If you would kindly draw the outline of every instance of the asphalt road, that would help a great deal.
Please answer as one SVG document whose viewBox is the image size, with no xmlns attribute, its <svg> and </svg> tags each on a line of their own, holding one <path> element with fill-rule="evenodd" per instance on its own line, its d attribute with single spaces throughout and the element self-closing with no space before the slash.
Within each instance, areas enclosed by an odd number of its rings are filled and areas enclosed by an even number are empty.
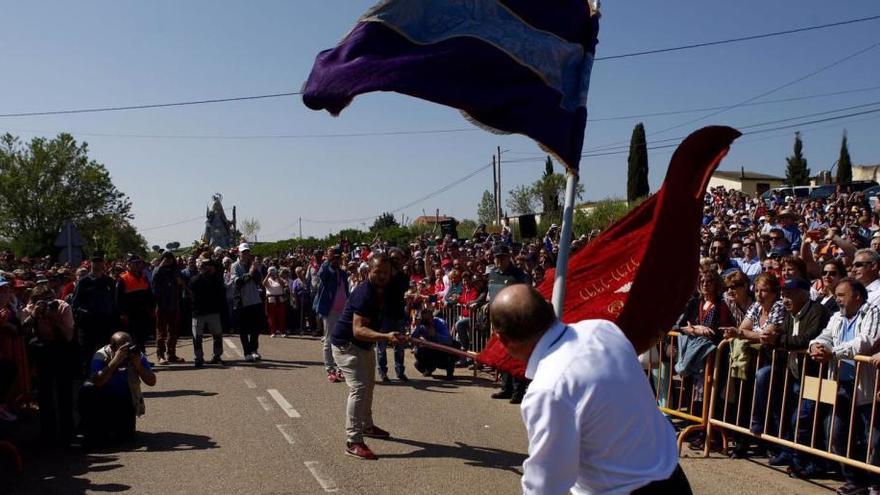
<svg viewBox="0 0 880 495">
<path fill-rule="evenodd" d="M 494 387 L 491 377 L 460 369 L 452 383 L 422 377 L 411 367 L 412 357 L 407 355 L 409 382 L 377 385 L 374 401 L 374 421 L 394 436 L 388 440 L 369 439 L 369 445 L 381 458 L 377 461 L 364 461 L 344 455 L 344 408 L 348 390 L 344 383 L 329 384 L 322 370 L 320 342 L 314 338 L 261 339 L 262 363 L 243 363 L 237 337 L 227 335 L 225 349 L 229 366 L 193 369 L 190 341 L 182 341 L 181 354 L 189 363 L 160 368 L 156 387 L 145 389 L 147 412 L 138 422 L 139 438 L 133 445 L 86 452 L 80 449 L 58 450 L 31 447 L 25 449 L 26 473 L 21 477 L 13 476 L 6 462 L 0 459 L 0 492 L 27 494 L 46 493 L 125 492 L 143 494 L 209 493 L 286 494 L 517 494 L 527 445 L 518 407 L 488 397 Z M 686 458 L 681 461 L 697 493 L 828 494 L 835 483 L 816 484 L 790 478 L 758 461 L 732 460 L 715 456 L 708 458 Z"/>
</svg>

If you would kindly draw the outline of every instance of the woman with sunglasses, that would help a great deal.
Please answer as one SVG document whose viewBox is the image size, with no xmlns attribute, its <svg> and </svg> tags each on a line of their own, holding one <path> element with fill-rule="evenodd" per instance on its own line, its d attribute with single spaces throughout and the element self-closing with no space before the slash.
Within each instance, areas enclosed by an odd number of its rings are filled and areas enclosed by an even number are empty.
<svg viewBox="0 0 880 495">
<path fill-rule="evenodd" d="M 739 326 L 744 318 L 746 313 L 755 301 L 749 289 L 749 278 L 741 271 L 737 270 L 731 272 L 724 277 L 725 291 L 724 296 L 724 300 L 730 310 L 735 326 Z"/>
<path fill-rule="evenodd" d="M 819 292 L 819 296 L 815 299 L 827 309 L 829 314 L 833 314 L 839 310 L 834 291 L 837 284 L 841 279 L 847 277 L 847 271 L 842 261 L 838 259 L 834 259 L 823 263 L 821 271 L 821 277 L 814 286 Z"/>
</svg>

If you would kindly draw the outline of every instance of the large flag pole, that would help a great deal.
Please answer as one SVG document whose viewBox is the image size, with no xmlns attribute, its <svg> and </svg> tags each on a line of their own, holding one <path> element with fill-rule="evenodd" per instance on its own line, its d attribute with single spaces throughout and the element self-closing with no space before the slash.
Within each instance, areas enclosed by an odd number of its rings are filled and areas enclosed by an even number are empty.
<svg viewBox="0 0 880 495">
<path fill-rule="evenodd" d="M 575 204 L 578 176 L 570 171 L 566 171 L 566 185 L 562 223 L 552 296 L 552 302 L 557 317 L 561 319 L 563 315 L 563 310 L 566 291 L 566 279 L 572 236 L 573 213 Z"/>
</svg>

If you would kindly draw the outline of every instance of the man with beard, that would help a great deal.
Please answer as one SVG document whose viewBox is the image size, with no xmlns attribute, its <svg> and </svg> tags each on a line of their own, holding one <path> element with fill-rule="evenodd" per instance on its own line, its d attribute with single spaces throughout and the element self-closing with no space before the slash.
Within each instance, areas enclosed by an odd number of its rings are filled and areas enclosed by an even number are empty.
<svg viewBox="0 0 880 495">
<path fill-rule="evenodd" d="M 367 281 L 360 284 L 355 288 L 331 334 L 333 357 L 350 390 L 346 412 L 346 454 L 365 460 L 374 460 L 378 457 L 364 444 L 364 437 L 379 438 L 389 438 L 390 434 L 373 423 L 372 404 L 375 381 L 376 356 L 372 347 L 374 342 L 385 342 L 395 345 L 403 344 L 407 338 L 399 332 L 383 333 L 379 330 L 381 326 L 382 309 L 387 295 L 385 290 L 391 277 L 391 265 L 386 255 L 379 253 L 370 258 L 370 270 Z"/>
</svg>

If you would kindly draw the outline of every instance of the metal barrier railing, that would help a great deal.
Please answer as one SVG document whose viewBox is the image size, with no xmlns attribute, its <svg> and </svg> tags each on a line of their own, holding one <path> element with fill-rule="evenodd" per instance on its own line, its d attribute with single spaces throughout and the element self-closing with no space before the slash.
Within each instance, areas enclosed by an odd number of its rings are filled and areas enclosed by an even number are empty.
<svg viewBox="0 0 880 495">
<path fill-rule="evenodd" d="M 710 401 L 707 400 L 711 392 L 715 359 L 715 352 L 711 352 L 705 360 L 702 374 L 683 377 L 675 372 L 676 359 L 680 351 L 678 344 L 679 332 L 671 331 L 657 343 L 657 359 L 648 353 L 648 371 L 659 409 L 666 415 L 693 423 L 682 429 L 678 436 L 679 453 L 685 439 L 693 433 L 707 430 Z"/>
<path fill-rule="evenodd" d="M 714 368 L 704 456 L 709 456 L 713 431 L 727 431 L 776 444 L 795 451 L 880 474 L 878 446 L 880 433 L 877 417 L 877 401 L 880 373 L 867 356 L 857 356 L 852 360 L 839 360 L 829 363 L 816 363 L 803 351 L 746 347 L 753 355 L 744 379 L 733 377 L 734 367 L 718 366 Z M 715 360 L 718 364 L 729 363 L 731 340 L 724 340 L 718 348 Z M 722 449 L 727 450 L 726 440 Z"/>
</svg>

